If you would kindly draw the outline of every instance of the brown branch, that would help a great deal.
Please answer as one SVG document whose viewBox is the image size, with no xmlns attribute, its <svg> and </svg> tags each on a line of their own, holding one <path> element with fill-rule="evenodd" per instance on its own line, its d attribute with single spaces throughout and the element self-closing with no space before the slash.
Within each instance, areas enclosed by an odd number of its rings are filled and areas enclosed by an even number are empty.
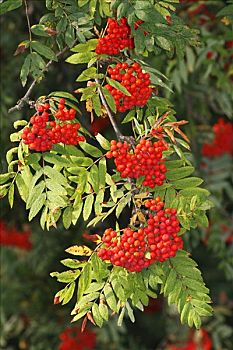
<svg viewBox="0 0 233 350">
<path fill-rule="evenodd" d="M 123 139 L 124 137 L 117 125 L 115 120 L 107 103 L 100 86 L 99 87 L 98 85 L 98 90 L 101 101 L 106 110 L 107 113 L 110 121 L 117 137 L 119 139 Z M 95 79 L 95 82 L 99 85 L 99 83 L 98 79 Z"/>
<path fill-rule="evenodd" d="M 21 98 L 19 100 L 16 105 L 8 110 L 8 113 L 11 113 L 17 110 L 21 110 L 25 104 L 29 104 L 34 105 L 34 101 L 30 101 L 29 98 L 33 89 L 38 82 L 38 79 L 35 79 L 31 84 L 28 89 L 24 96 Z M 57 59 L 58 58 L 64 54 L 69 48 L 67 45 L 65 48 L 56 54 Z M 44 69 L 43 69 L 41 73 L 43 74 L 46 70 L 47 71 L 50 66 L 53 62 L 53 60 L 50 60 L 46 65 Z M 73 43 L 75 44 L 77 40 Z"/>
</svg>

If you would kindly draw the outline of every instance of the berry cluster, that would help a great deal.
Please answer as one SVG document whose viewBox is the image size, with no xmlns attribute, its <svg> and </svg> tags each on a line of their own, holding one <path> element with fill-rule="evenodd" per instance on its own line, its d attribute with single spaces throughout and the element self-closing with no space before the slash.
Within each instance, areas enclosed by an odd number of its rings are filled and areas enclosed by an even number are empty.
<svg viewBox="0 0 233 350">
<path fill-rule="evenodd" d="M 222 118 L 220 118 L 216 124 L 215 123 L 213 127 L 214 137 L 213 142 L 209 144 L 204 144 L 202 150 L 202 154 L 207 157 L 221 156 L 222 155 L 226 153 L 227 153 L 233 156 L 233 142 L 232 144 L 233 136 L 233 125 L 231 122 L 227 122 Z"/>
<path fill-rule="evenodd" d="M 9 246 L 16 247 L 23 250 L 30 250 L 32 249 L 32 245 L 30 239 L 31 233 L 32 232 L 28 229 L 22 231 L 20 231 L 15 227 L 9 227 L 4 220 L 0 220 L 0 245 L 3 246 Z"/>
<path fill-rule="evenodd" d="M 180 341 L 176 344 L 167 344 L 166 349 L 169 350 L 196 350 L 200 349 L 205 350 L 212 350 L 213 348 L 212 341 L 210 336 L 208 332 L 203 328 L 199 329 L 201 330 L 194 332 L 196 331 L 191 330 L 188 338 L 186 342 L 182 341 Z M 198 336 L 197 334 L 196 332 L 198 332 Z"/>
<path fill-rule="evenodd" d="M 129 109 L 131 109 L 135 106 L 143 107 L 149 99 L 153 89 L 149 87 L 150 83 L 150 73 L 143 73 L 142 69 L 138 63 L 134 63 L 130 65 L 126 63 L 119 63 L 113 68 L 108 68 L 108 72 L 111 78 L 112 79 L 120 82 L 121 85 L 127 89 L 131 96 L 127 96 L 122 92 L 115 88 L 110 85 L 104 86 L 109 90 L 115 101 L 116 107 L 119 112 L 124 112 Z"/>
<path fill-rule="evenodd" d="M 164 163 L 165 159 L 162 159 L 162 152 L 167 149 L 167 148 L 163 140 L 160 140 L 156 142 L 149 141 L 142 138 L 133 151 L 130 151 L 130 145 L 126 142 L 122 143 L 115 140 L 111 140 L 111 149 L 106 155 L 107 158 L 115 158 L 114 163 L 115 161 L 116 168 L 120 173 L 122 178 L 138 178 L 144 175 L 143 185 L 152 188 L 156 185 L 160 186 L 164 183 L 165 177 L 166 167 Z"/>
<path fill-rule="evenodd" d="M 119 54 L 119 52 L 125 48 L 129 48 L 130 49 L 134 48 L 134 42 L 132 38 L 130 37 L 131 31 L 131 30 L 127 23 L 127 19 L 124 17 L 122 18 L 121 19 L 119 24 L 117 20 L 110 18 L 109 20 L 108 18 L 107 29 L 107 35 L 99 39 L 95 52 L 96 51 L 97 54 L 104 54 L 115 55 Z"/>
<path fill-rule="evenodd" d="M 96 335 L 93 331 L 86 329 L 88 330 L 83 331 L 78 327 L 69 327 L 63 331 L 59 336 L 60 339 L 59 350 L 88 350 L 95 349 L 96 347 Z"/>
<path fill-rule="evenodd" d="M 113 265 L 125 267 L 128 270 L 132 272 L 140 272 L 143 268 L 147 267 L 156 261 L 162 262 L 175 255 L 178 249 L 182 249 L 183 245 L 182 238 L 177 235 L 180 230 L 179 222 L 176 215 L 176 208 L 169 208 L 163 209 L 164 205 L 159 196 L 156 199 L 145 201 L 145 207 L 148 208 L 150 213 L 147 222 L 147 226 L 139 229 L 135 231 L 128 227 L 124 229 L 122 235 L 118 236 L 116 231 L 111 228 L 105 230 L 102 240 L 104 245 L 97 252 L 98 256 L 103 260 L 110 260 Z"/>
<path fill-rule="evenodd" d="M 58 120 L 60 122 L 52 121 L 48 121 L 51 114 L 50 107 L 48 103 L 38 105 L 36 115 L 32 116 L 30 120 L 32 127 L 25 127 L 21 137 L 24 143 L 28 145 L 31 150 L 43 152 L 51 149 L 53 144 L 61 143 L 69 145 L 76 145 L 81 141 L 85 141 L 85 138 L 77 133 L 80 127 L 80 123 L 64 123 L 64 121 L 69 121 L 74 119 L 76 114 L 76 110 L 72 108 L 68 110 L 65 106 L 65 99 L 63 98 L 59 100 L 58 109 L 54 114 L 55 120 Z"/>
</svg>

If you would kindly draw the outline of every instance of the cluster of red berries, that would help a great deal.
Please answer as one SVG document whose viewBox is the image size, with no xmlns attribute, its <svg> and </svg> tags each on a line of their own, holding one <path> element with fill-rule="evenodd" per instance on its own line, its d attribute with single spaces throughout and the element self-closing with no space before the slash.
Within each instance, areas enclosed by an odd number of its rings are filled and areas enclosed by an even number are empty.
<svg viewBox="0 0 233 350">
<path fill-rule="evenodd" d="M 37 106 L 37 111 L 36 115 L 32 116 L 30 120 L 32 127 L 25 127 L 21 136 L 24 143 L 28 145 L 31 150 L 43 152 L 51 149 L 53 144 L 61 143 L 69 145 L 76 145 L 81 141 L 85 141 L 85 138 L 77 133 L 80 127 L 80 123 L 64 123 L 64 121 L 69 121 L 74 119 L 76 114 L 76 110 L 72 108 L 68 110 L 65 106 L 66 100 L 63 98 L 59 100 L 58 109 L 54 114 L 55 119 L 63 122 L 49 121 L 49 119 L 51 114 L 50 107 L 48 103 L 41 104 Z"/>
<path fill-rule="evenodd" d="M 167 344 L 166 349 L 169 350 L 196 350 L 200 349 L 205 350 L 212 350 L 213 348 L 212 341 L 210 336 L 208 332 L 203 328 L 202 328 L 198 331 L 195 331 L 191 330 L 187 342 L 181 341 L 180 340 L 178 344 Z M 196 333 L 196 332 L 198 332 L 198 337 Z"/>
<path fill-rule="evenodd" d="M 105 154 L 107 158 L 115 158 L 114 163 L 115 161 L 116 168 L 120 173 L 122 178 L 138 178 L 144 175 L 143 185 L 152 188 L 156 185 L 161 186 L 165 179 L 166 168 L 165 163 L 165 159 L 162 159 L 163 153 L 167 148 L 163 140 L 160 140 L 156 142 L 153 142 L 149 140 L 141 139 L 137 145 L 134 150 L 131 151 L 128 143 L 126 142 L 122 143 L 115 140 L 111 140 L 111 150 Z"/>
<path fill-rule="evenodd" d="M 61 341 L 59 345 L 59 350 L 88 350 L 95 349 L 96 347 L 96 335 L 93 331 L 89 330 L 82 331 L 79 327 L 70 327 L 65 330 L 59 335 L 60 341 Z"/>
<path fill-rule="evenodd" d="M 130 27 L 127 23 L 127 19 L 125 17 L 121 18 L 120 23 L 116 20 L 112 18 L 108 18 L 107 29 L 107 35 L 99 39 L 95 52 L 96 51 L 97 54 L 106 54 L 115 55 L 119 54 L 120 51 L 126 48 L 130 49 L 134 48 L 134 43 L 133 38 L 130 37 L 131 31 Z"/>
<path fill-rule="evenodd" d="M 125 267 L 128 270 L 132 272 L 139 272 L 156 261 L 162 262 L 176 255 L 176 251 L 183 248 L 183 242 L 181 237 L 177 235 L 180 230 L 180 225 L 176 215 L 176 208 L 169 208 L 163 209 L 164 205 L 159 196 L 156 199 L 145 201 L 145 207 L 149 209 L 150 213 L 147 222 L 147 226 L 139 229 L 135 231 L 128 227 L 124 229 L 122 235 L 118 236 L 116 231 L 111 228 L 106 229 L 102 239 L 104 246 L 97 251 L 98 256 L 103 260 L 109 260 L 113 265 Z M 151 214 L 156 211 L 156 213 Z"/>
<path fill-rule="evenodd" d="M 220 156 L 227 153 L 233 156 L 233 123 L 231 122 L 226 122 L 223 118 L 219 118 L 218 122 L 213 126 L 214 138 L 212 143 L 208 144 L 204 144 L 202 148 L 202 154 L 207 157 L 211 157 Z"/>
<path fill-rule="evenodd" d="M 15 227 L 8 227 L 5 221 L 0 220 L 0 245 L 3 246 L 11 246 L 19 248 L 23 250 L 30 250 L 32 249 L 32 245 L 30 240 L 31 232 L 29 229 L 23 230 L 25 231 L 20 231 Z"/>
<path fill-rule="evenodd" d="M 210 7 L 209 7 L 205 4 L 198 4 L 198 1 L 196 0 L 181 0 L 179 1 L 191 7 L 189 9 L 188 7 L 187 13 L 190 18 L 197 17 L 199 14 L 200 16 L 198 19 L 200 25 L 204 25 L 210 21 L 208 20 L 214 20 L 215 18 L 215 14 L 209 11 Z M 194 5 L 192 4 L 195 3 Z"/>
<path fill-rule="evenodd" d="M 149 87 L 150 83 L 150 73 L 143 73 L 142 69 L 138 63 L 134 63 L 130 65 L 126 63 L 119 63 L 113 68 L 108 68 L 108 73 L 112 80 L 119 81 L 121 85 L 127 89 L 131 96 L 128 96 L 119 90 L 109 85 L 104 86 L 109 90 L 115 101 L 116 107 L 119 112 L 124 112 L 129 109 L 131 109 L 135 106 L 143 107 L 149 99 L 153 89 Z"/>
</svg>

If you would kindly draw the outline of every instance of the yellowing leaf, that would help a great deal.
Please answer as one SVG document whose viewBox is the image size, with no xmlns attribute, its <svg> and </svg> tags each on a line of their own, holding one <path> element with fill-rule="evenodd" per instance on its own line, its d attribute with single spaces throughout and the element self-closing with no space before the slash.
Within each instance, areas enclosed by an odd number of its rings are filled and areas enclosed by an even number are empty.
<svg viewBox="0 0 233 350">
<path fill-rule="evenodd" d="M 93 251 L 88 247 L 84 245 L 79 246 L 77 245 L 73 246 L 72 246 L 66 249 L 65 251 L 73 255 L 85 256 L 89 256 L 91 255 Z"/>
</svg>

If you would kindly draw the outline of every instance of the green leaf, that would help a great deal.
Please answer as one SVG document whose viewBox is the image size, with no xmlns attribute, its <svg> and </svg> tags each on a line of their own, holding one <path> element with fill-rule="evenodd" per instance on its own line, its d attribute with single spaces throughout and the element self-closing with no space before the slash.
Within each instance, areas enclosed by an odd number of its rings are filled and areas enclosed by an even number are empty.
<svg viewBox="0 0 233 350">
<path fill-rule="evenodd" d="M 94 50 L 96 48 L 98 41 L 98 39 L 91 39 L 86 42 L 87 43 L 82 43 L 75 46 L 71 49 L 71 51 L 81 53 L 86 53 L 86 52 Z"/>
<path fill-rule="evenodd" d="M 125 306 L 124 306 L 121 311 L 118 318 L 117 324 L 119 327 L 122 326 L 123 319 L 125 314 L 125 310 L 126 310 Z"/>
<path fill-rule="evenodd" d="M 84 294 L 87 294 L 101 290 L 104 286 L 105 282 L 97 283 L 99 282 L 92 282 L 89 287 L 85 290 Z"/>
<path fill-rule="evenodd" d="M 109 316 L 108 312 L 108 308 L 105 304 L 100 302 L 99 307 L 99 312 L 102 318 L 107 321 Z"/>
<path fill-rule="evenodd" d="M 109 276 L 110 272 L 108 269 L 107 264 L 100 259 L 96 253 L 93 253 L 91 259 L 92 266 L 93 270 L 93 275 L 97 281 L 97 282 L 101 282 L 106 279 L 105 278 Z"/>
<path fill-rule="evenodd" d="M 43 193 L 35 200 L 30 209 L 28 220 L 29 218 L 29 222 L 30 221 L 34 218 L 41 209 L 45 203 L 46 201 L 46 195 L 47 194 Z"/>
<path fill-rule="evenodd" d="M 9 180 L 9 179 L 14 177 L 16 173 L 12 172 L 9 173 L 1 174 L 0 175 L 0 184 L 3 184 Z"/>
<path fill-rule="evenodd" d="M 134 323 L 135 322 L 135 318 L 133 312 L 133 310 L 128 302 L 126 302 L 125 306 L 126 304 L 126 310 L 127 308 L 128 315 L 132 323 L 133 322 Z"/>
<path fill-rule="evenodd" d="M 47 58 L 48 59 L 55 60 L 53 61 L 58 61 L 58 60 L 54 52 L 47 46 L 37 41 L 32 41 L 31 43 L 31 47 L 41 55 Z"/>
<path fill-rule="evenodd" d="M 76 259 L 67 258 L 62 260 L 61 259 L 61 263 L 65 266 L 70 268 L 73 269 L 79 268 L 85 266 L 86 262 L 84 261 L 85 262 L 80 262 L 80 261 Z"/>
<path fill-rule="evenodd" d="M 49 204 L 50 209 L 53 210 L 58 208 L 58 207 L 62 208 L 67 206 L 68 203 L 67 198 L 63 197 L 65 196 L 60 196 L 55 193 L 56 192 L 51 191 L 47 191 L 47 198 L 50 203 Z"/>
<path fill-rule="evenodd" d="M 92 314 L 95 322 L 98 327 L 102 327 L 103 323 L 103 319 L 100 313 L 98 305 L 95 302 L 92 307 Z"/>
<path fill-rule="evenodd" d="M 102 210 L 102 206 L 104 199 L 104 189 L 100 189 L 96 196 L 95 204 L 94 206 L 95 214 L 97 215 L 101 214 Z"/>
<path fill-rule="evenodd" d="M 100 117 L 102 113 L 102 107 L 99 95 L 95 94 L 94 96 L 93 94 L 92 101 L 93 107 L 95 112 L 98 117 Z"/>
<path fill-rule="evenodd" d="M 64 298 L 62 304 L 63 305 L 67 304 L 72 298 L 75 290 L 75 287 L 76 285 L 74 281 L 72 282 L 68 285 L 69 286 L 65 288 Z"/>
<path fill-rule="evenodd" d="M 233 4 L 231 4 L 229 5 L 224 7 L 218 12 L 216 16 L 233 16 Z"/>
<path fill-rule="evenodd" d="M 191 166 L 187 166 L 185 167 L 179 168 L 168 170 L 166 174 L 167 179 L 172 181 L 185 178 L 186 177 L 193 173 L 195 169 Z"/>
<path fill-rule="evenodd" d="M 63 167 L 72 166 L 73 164 L 71 160 L 67 159 L 67 157 L 63 157 L 59 155 L 46 152 L 43 157 L 46 162 L 59 166 Z"/>
<path fill-rule="evenodd" d="M 45 181 L 42 181 L 34 187 L 33 188 L 30 192 L 28 197 L 26 205 L 26 209 L 27 209 L 31 208 L 33 204 L 42 193 L 44 191 L 45 187 Z"/>
<path fill-rule="evenodd" d="M 120 215 L 125 207 L 128 203 L 128 199 L 126 198 L 122 198 L 117 205 L 116 210 L 116 216 L 118 219 Z"/>
<path fill-rule="evenodd" d="M 56 30 L 58 33 L 62 33 L 65 32 L 65 31 L 67 27 L 68 22 L 67 21 L 66 17 L 62 18 L 61 18 L 59 22 L 58 22 L 56 26 Z"/>
<path fill-rule="evenodd" d="M 47 29 L 45 25 L 37 24 L 32 26 L 31 25 L 31 30 L 33 34 L 40 36 L 47 37 L 49 37 L 49 35 L 46 31 L 46 29 Z"/>
<path fill-rule="evenodd" d="M 128 112 L 124 119 L 123 118 L 122 124 L 127 123 L 133 120 L 135 116 L 135 110 L 130 110 L 132 111 Z"/>
<path fill-rule="evenodd" d="M 9 182 L 8 184 L 2 185 L 0 187 L 0 198 L 2 198 L 7 195 L 9 188 L 7 188 L 11 185 Z"/>
<path fill-rule="evenodd" d="M 70 93 L 62 91 L 53 91 L 55 92 L 51 92 L 48 96 L 50 97 L 54 96 L 55 97 L 59 97 L 71 100 L 78 103 L 80 102 Z"/>
<path fill-rule="evenodd" d="M 28 121 L 24 120 L 18 120 L 14 122 L 13 125 L 16 130 L 19 126 L 26 126 L 28 123 Z"/>
<path fill-rule="evenodd" d="M 165 203 L 166 207 L 170 208 L 169 207 L 171 206 L 172 202 L 175 198 L 176 196 L 176 192 L 174 188 L 172 186 L 170 189 L 169 187 L 166 191 L 165 199 Z"/>
<path fill-rule="evenodd" d="M 191 187 L 196 187 L 200 185 L 203 181 L 201 178 L 194 177 L 190 177 L 188 178 L 182 179 L 174 181 L 173 180 L 173 185 L 178 189 L 183 189 Z"/>
<path fill-rule="evenodd" d="M 102 148 L 106 150 L 110 150 L 110 142 L 103 136 L 99 133 L 95 136 L 95 137 L 99 143 Z"/>
<path fill-rule="evenodd" d="M 80 274 L 80 270 L 75 270 L 77 271 L 72 270 L 68 270 L 60 273 L 56 272 L 50 273 L 51 278 L 52 277 L 56 277 L 58 282 L 64 283 L 68 283 L 74 281 Z"/>
<path fill-rule="evenodd" d="M 96 93 L 96 91 L 97 87 L 95 86 L 89 86 L 91 87 L 83 88 L 79 89 L 79 90 L 82 94 L 82 95 L 80 100 L 82 101 L 87 100 L 91 98 L 93 98 L 93 97 Z"/>
<path fill-rule="evenodd" d="M 10 141 L 12 142 L 16 142 L 20 141 L 20 137 L 21 139 L 20 134 L 19 132 L 14 132 L 16 133 L 12 133 L 10 136 Z"/>
<path fill-rule="evenodd" d="M 99 189 L 99 173 L 98 168 L 96 164 L 93 164 L 90 171 L 89 177 L 89 181 L 93 188 L 95 193 L 98 193 Z"/>
<path fill-rule="evenodd" d="M 106 301 L 111 310 L 114 310 L 112 311 L 117 312 L 117 305 L 115 296 L 113 291 L 109 283 L 107 284 L 106 284 L 103 291 L 106 299 Z"/>
<path fill-rule="evenodd" d="M 67 186 L 67 181 L 66 179 L 60 172 L 53 168 L 48 166 L 46 166 L 45 165 L 44 170 L 45 175 L 46 175 L 54 181 L 55 181 L 64 186 Z"/>
<path fill-rule="evenodd" d="M 191 305 L 190 303 L 186 303 L 183 308 L 181 314 L 181 322 L 182 324 L 187 323 L 188 323 L 188 316 L 191 309 Z"/>
<path fill-rule="evenodd" d="M 22 83 L 23 88 L 26 84 L 28 75 L 29 75 L 31 64 L 31 57 L 29 54 L 25 59 L 20 72 L 20 79 Z"/>
<path fill-rule="evenodd" d="M 81 202 L 77 205 L 79 206 L 75 206 L 73 211 L 72 214 L 72 224 L 75 225 L 80 216 L 82 211 L 83 203 Z"/>
<path fill-rule="evenodd" d="M 96 57 L 96 53 L 92 52 L 87 52 L 83 53 L 77 53 L 72 55 L 66 59 L 66 62 L 71 64 L 75 64 L 88 63 L 92 58 Z"/>
<path fill-rule="evenodd" d="M 83 170 L 85 170 L 77 167 L 87 167 L 92 166 L 93 162 L 93 160 L 87 157 L 74 157 L 76 158 L 72 158 L 73 163 L 74 167 L 76 165 L 78 166 L 75 168 L 75 167 L 68 168 L 68 171 L 74 174 L 79 173 L 80 173 L 80 170 L 75 172 L 71 171 L 71 169 L 79 169 Z"/>
<path fill-rule="evenodd" d="M 202 188 L 190 187 L 191 188 L 187 188 L 180 191 L 180 194 L 186 197 L 191 197 L 195 195 L 200 196 L 198 197 L 202 197 L 204 198 L 210 195 L 210 192 L 207 190 Z"/>
<path fill-rule="evenodd" d="M 72 207 L 67 207 L 66 209 L 65 207 L 65 211 L 64 209 L 62 220 L 63 218 L 63 224 L 66 230 L 67 229 L 70 227 L 70 226 L 72 222 L 72 214 L 73 210 Z"/>
<path fill-rule="evenodd" d="M 85 203 L 83 209 L 83 218 L 85 221 L 88 220 L 89 216 L 91 215 L 93 203 L 94 201 L 94 196 L 95 195 L 92 194 L 88 195 L 85 201 Z"/>
<path fill-rule="evenodd" d="M 10 189 L 9 187 L 8 198 L 9 204 L 11 208 L 13 207 L 14 199 L 14 184 L 11 184 Z"/>
<path fill-rule="evenodd" d="M 78 286 L 77 301 L 80 301 L 82 297 L 85 290 L 90 286 L 92 277 L 92 268 L 90 263 L 87 263 L 84 267 L 81 273 L 81 277 L 80 275 Z"/>
<path fill-rule="evenodd" d="M 22 6 L 22 0 L 6 0 L 5 2 L 0 4 L 0 15 L 2 15 L 7 12 L 12 11 Z"/>
<path fill-rule="evenodd" d="M 209 222 L 208 218 L 206 214 L 202 212 L 198 213 L 194 213 L 194 216 L 199 225 L 204 226 L 202 227 L 207 227 L 209 226 Z"/>
<path fill-rule="evenodd" d="M 106 170 L 107 172 L 106 160 L 107 159 L 103 158 L 99 161 L 99 187 L 100 189 L 105 187 L 106 179 Z"/>
<path fill-rule="evenodd" d="M 67 192 L 64 187 L 63 187 L 58 183 L 54 181 L 51 179 L 46 179 L 45 184 L 46 182 L 46 187 L 50 190 L 54 192 L 56 193 L 54 194 L 61 195 L 67 195 Z"/>
<path fill-rule="evenodd" d="M 127 89 L 121 84 L 117 81 L 107 77 L 106 79 L 109 85 L 110 85 L 116 89 L 122 92 L 124 95 L 131 96 L 131 95 Z"/>
<path fill-rule="evenodd" d="M 99 292 L 94 292 L 92 293 L 91 293 L 82 297 L 80 301 L 78 303 L 78 308 L 82 307 L 83 306 L 88 305 L 90 301 L 95 301 L 99 296 Z"/>
<path fill-rule="evenodd" d="M 75 36 L 75 31 L 73 26 L 71 25 L 73 24 L 68 24 L 68 25 L 65 32 L 65 42 L 70 49 L 73 45 L 74 45 L 76 37 Z"/>
<path fill-rule="evenodd" d="M 80 142 L 79 145 L 87 154 L 89 154 L 93 157 L 98 158 L 102 156 L 102 152 L 97 148 L 91 145 L 86 142 Z"/>
<path fill-rule="evenodd" d="M 31 164 L 35 164 L 39 162 L 41 158 L 41 153 L 34 153 L 30 154 L 29 156 L 27 156 L 25 160 L 26 160 L 26 164 L 28 165 Z"/>
<path fill-rule="evenodd" d="M 97 71 L 96 67 L 91 67 L 87 69 L 81 72 L 81 73 L 76 80 L 77 81 L 86 81 L 94 77 Z"/>
<path fill-rule="evenodd" d="M 115 114 L 116 112 L 116 108 L 115 101 L 113 97 L 109 91 L 109 90 L 103 87 L 101 87 L 101 89 L 103 93 L 108 105 Z"/>
<path fill-rule="evenodd" d="M 174 286 L 177 278 L 177 275 L 175 270 L 171 268 L 167 279 L 164 287 L 164 295 L 166 296 L 173 291 Z"/>
</svg>

